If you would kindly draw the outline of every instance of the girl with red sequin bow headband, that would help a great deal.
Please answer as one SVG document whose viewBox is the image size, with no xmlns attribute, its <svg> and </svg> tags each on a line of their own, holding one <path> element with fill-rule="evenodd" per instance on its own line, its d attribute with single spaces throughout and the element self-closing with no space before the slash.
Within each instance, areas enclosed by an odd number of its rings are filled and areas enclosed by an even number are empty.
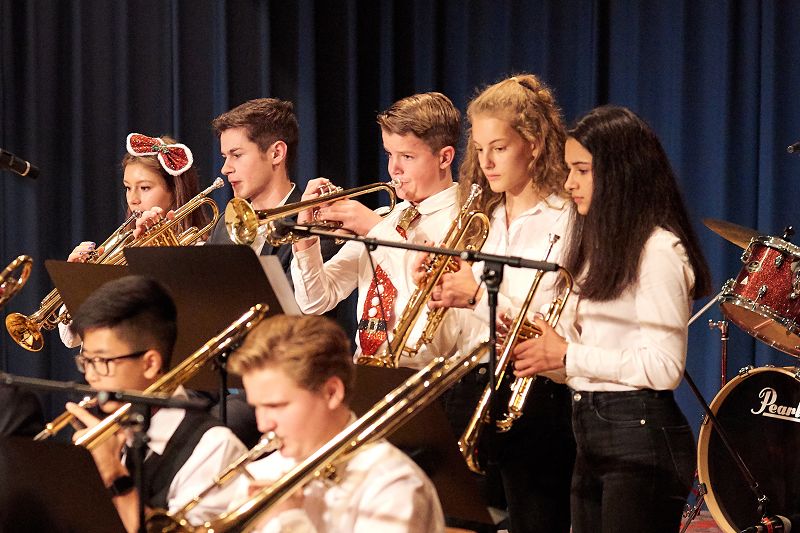
<svg viewBox="0 0 800 533">
<path fill-rule="evenodd" d="M 193 165 L 193 156 L 191 150 L 185 145 L 180 143 L 168 144 L 159 137 L 151 137 L 137 133 L 131 133 L 127 136 L 126 143 L 127 152 L 134 156 L 142 156 L 155 155 L 166 172 L 173 176 L 179 176 Z"/>
</svg>

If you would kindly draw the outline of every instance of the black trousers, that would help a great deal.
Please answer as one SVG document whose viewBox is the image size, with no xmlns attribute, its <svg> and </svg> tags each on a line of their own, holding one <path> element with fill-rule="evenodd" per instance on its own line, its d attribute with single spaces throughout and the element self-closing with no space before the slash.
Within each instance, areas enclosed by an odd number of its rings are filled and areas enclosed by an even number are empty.
<svg viewBox="0 0 800 533">
<path fill-rule="evenodd" d="M 524 414 L 507 433 L 488 435 L 484 443 L 487 454 L 486 466 L 487 475 L 482 486 L 490 506 L 507 507 L 509 515 L 509 530 L 513 533 L 540 532 L 570 532 L 570 488 L 576 450 L 571 424 L 571 397 L 567 387 L 540 376 L 535 381 L 525 405 Z M 488 381 L 488 370 L 482 365 L 449 390 L 443 398 L 445 409 L 456 433 L 460 436 L 467 424 Z M 507 396 L 499 395 L 495 398 L 506 400 Z"/>
<path fill-rule="evenodd" d="M 573 528 L 575 533 L 609 533 L 621 531 L 657 533 L 673 533 L 679 529 L 681 513 L 691 486 L 695 464 L 695 448 L 691 429 L 673 398 L 672 391 L 637 390 L 621 392 L 573 392 L 573 427 L 579 445 L 572 488 Z"/>
</svg>

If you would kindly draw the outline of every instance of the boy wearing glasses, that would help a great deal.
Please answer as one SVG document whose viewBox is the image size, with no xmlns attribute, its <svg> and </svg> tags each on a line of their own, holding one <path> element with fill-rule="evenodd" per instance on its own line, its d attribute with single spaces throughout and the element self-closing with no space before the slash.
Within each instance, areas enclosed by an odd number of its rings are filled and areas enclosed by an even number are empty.
<svg viewBox="0 0 800 533">
<path fill-rule="evenodd" d="M 142 496 L 133 487 L 127 449 L 132 442 L 130 433 L 124 429 L 91 452 L 127 531 L 136 531 L 139 526 L 138 508 L 140 496 L 147 506 L 173 510 L 180 507 L 211 482 L 216 475 L 240 455 L 246 449 L 229 429 L 207 413 L 162 408 L 154 411 L 147 434 L 148 440 L 143 472 L 145 489 Z M 83 339 L 82 351 L 76 358 L 77 367 L 85 376 L 88 384 L 96 390 L 143 391 L 161 377 L 168 367 L 176 336 L 176 307 L 163 287 L 153 280 L 139 276 L 128 276 L 105 284 L 86 300 L 74 318 L 73 326 Z M 229 499 L 227 491 L 223 490 L 201 502 L 186 516 L 191 523 L 198 524 L 224 510 Z M 67 410 L 88 427 L 96 425 L 100 420 L 75 404 L 67 403 Z M 121 405 L 115 401 L 100 406 L 109 415 Z M 180 385 L 173 396 L 186 399 L 186 391 Z"/>
</svg>

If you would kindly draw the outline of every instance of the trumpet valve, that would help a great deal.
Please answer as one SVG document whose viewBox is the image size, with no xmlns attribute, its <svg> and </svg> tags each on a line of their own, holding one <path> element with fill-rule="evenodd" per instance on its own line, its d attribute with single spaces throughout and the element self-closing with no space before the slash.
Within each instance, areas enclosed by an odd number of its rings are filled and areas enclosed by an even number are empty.
<svg viewBox="0 0 800 533">
<path fill-rule="evenodd" d="M 320 197 L 332 194 L 339 192 L 343 190 L 343 188 L 335 185 L 329 182 L 325 184 L 320 185 L 317 192 Z"/>
</svg>

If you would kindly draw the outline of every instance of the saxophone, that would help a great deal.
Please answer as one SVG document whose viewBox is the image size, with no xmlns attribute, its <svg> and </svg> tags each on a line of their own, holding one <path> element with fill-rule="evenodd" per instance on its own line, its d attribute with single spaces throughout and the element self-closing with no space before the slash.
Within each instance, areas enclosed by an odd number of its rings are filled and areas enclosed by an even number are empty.
<svg viewBox="0 0 800 533">
<path fill-rule="evenodd" d="M 454 257 L 443 254 L 436 254 L 426 262 L 424 279 L 417 286 L 398 320 L 386 349 L 375 355 L 362 355 L 358 357 L 356 363 L 361 365 L 397 368 L 401 356 L 415 357 L 423 346 L 432 342 L 433 338 L 445 315 L 447 308 L 438 308 L 429 312 L 422 334 L 412 347 L 407 344 L 415 325 L 427 306 L 431 293 L 444 274 L 458 270 L 458 263 Z M 490 221 L 486 214 L 475 210 L 474 206 L 482 191 L 480 186 L 473 184 L 469 195 L 439 246 L 455 250 L 480 250 L 488 236 Z"/>
</svg>

